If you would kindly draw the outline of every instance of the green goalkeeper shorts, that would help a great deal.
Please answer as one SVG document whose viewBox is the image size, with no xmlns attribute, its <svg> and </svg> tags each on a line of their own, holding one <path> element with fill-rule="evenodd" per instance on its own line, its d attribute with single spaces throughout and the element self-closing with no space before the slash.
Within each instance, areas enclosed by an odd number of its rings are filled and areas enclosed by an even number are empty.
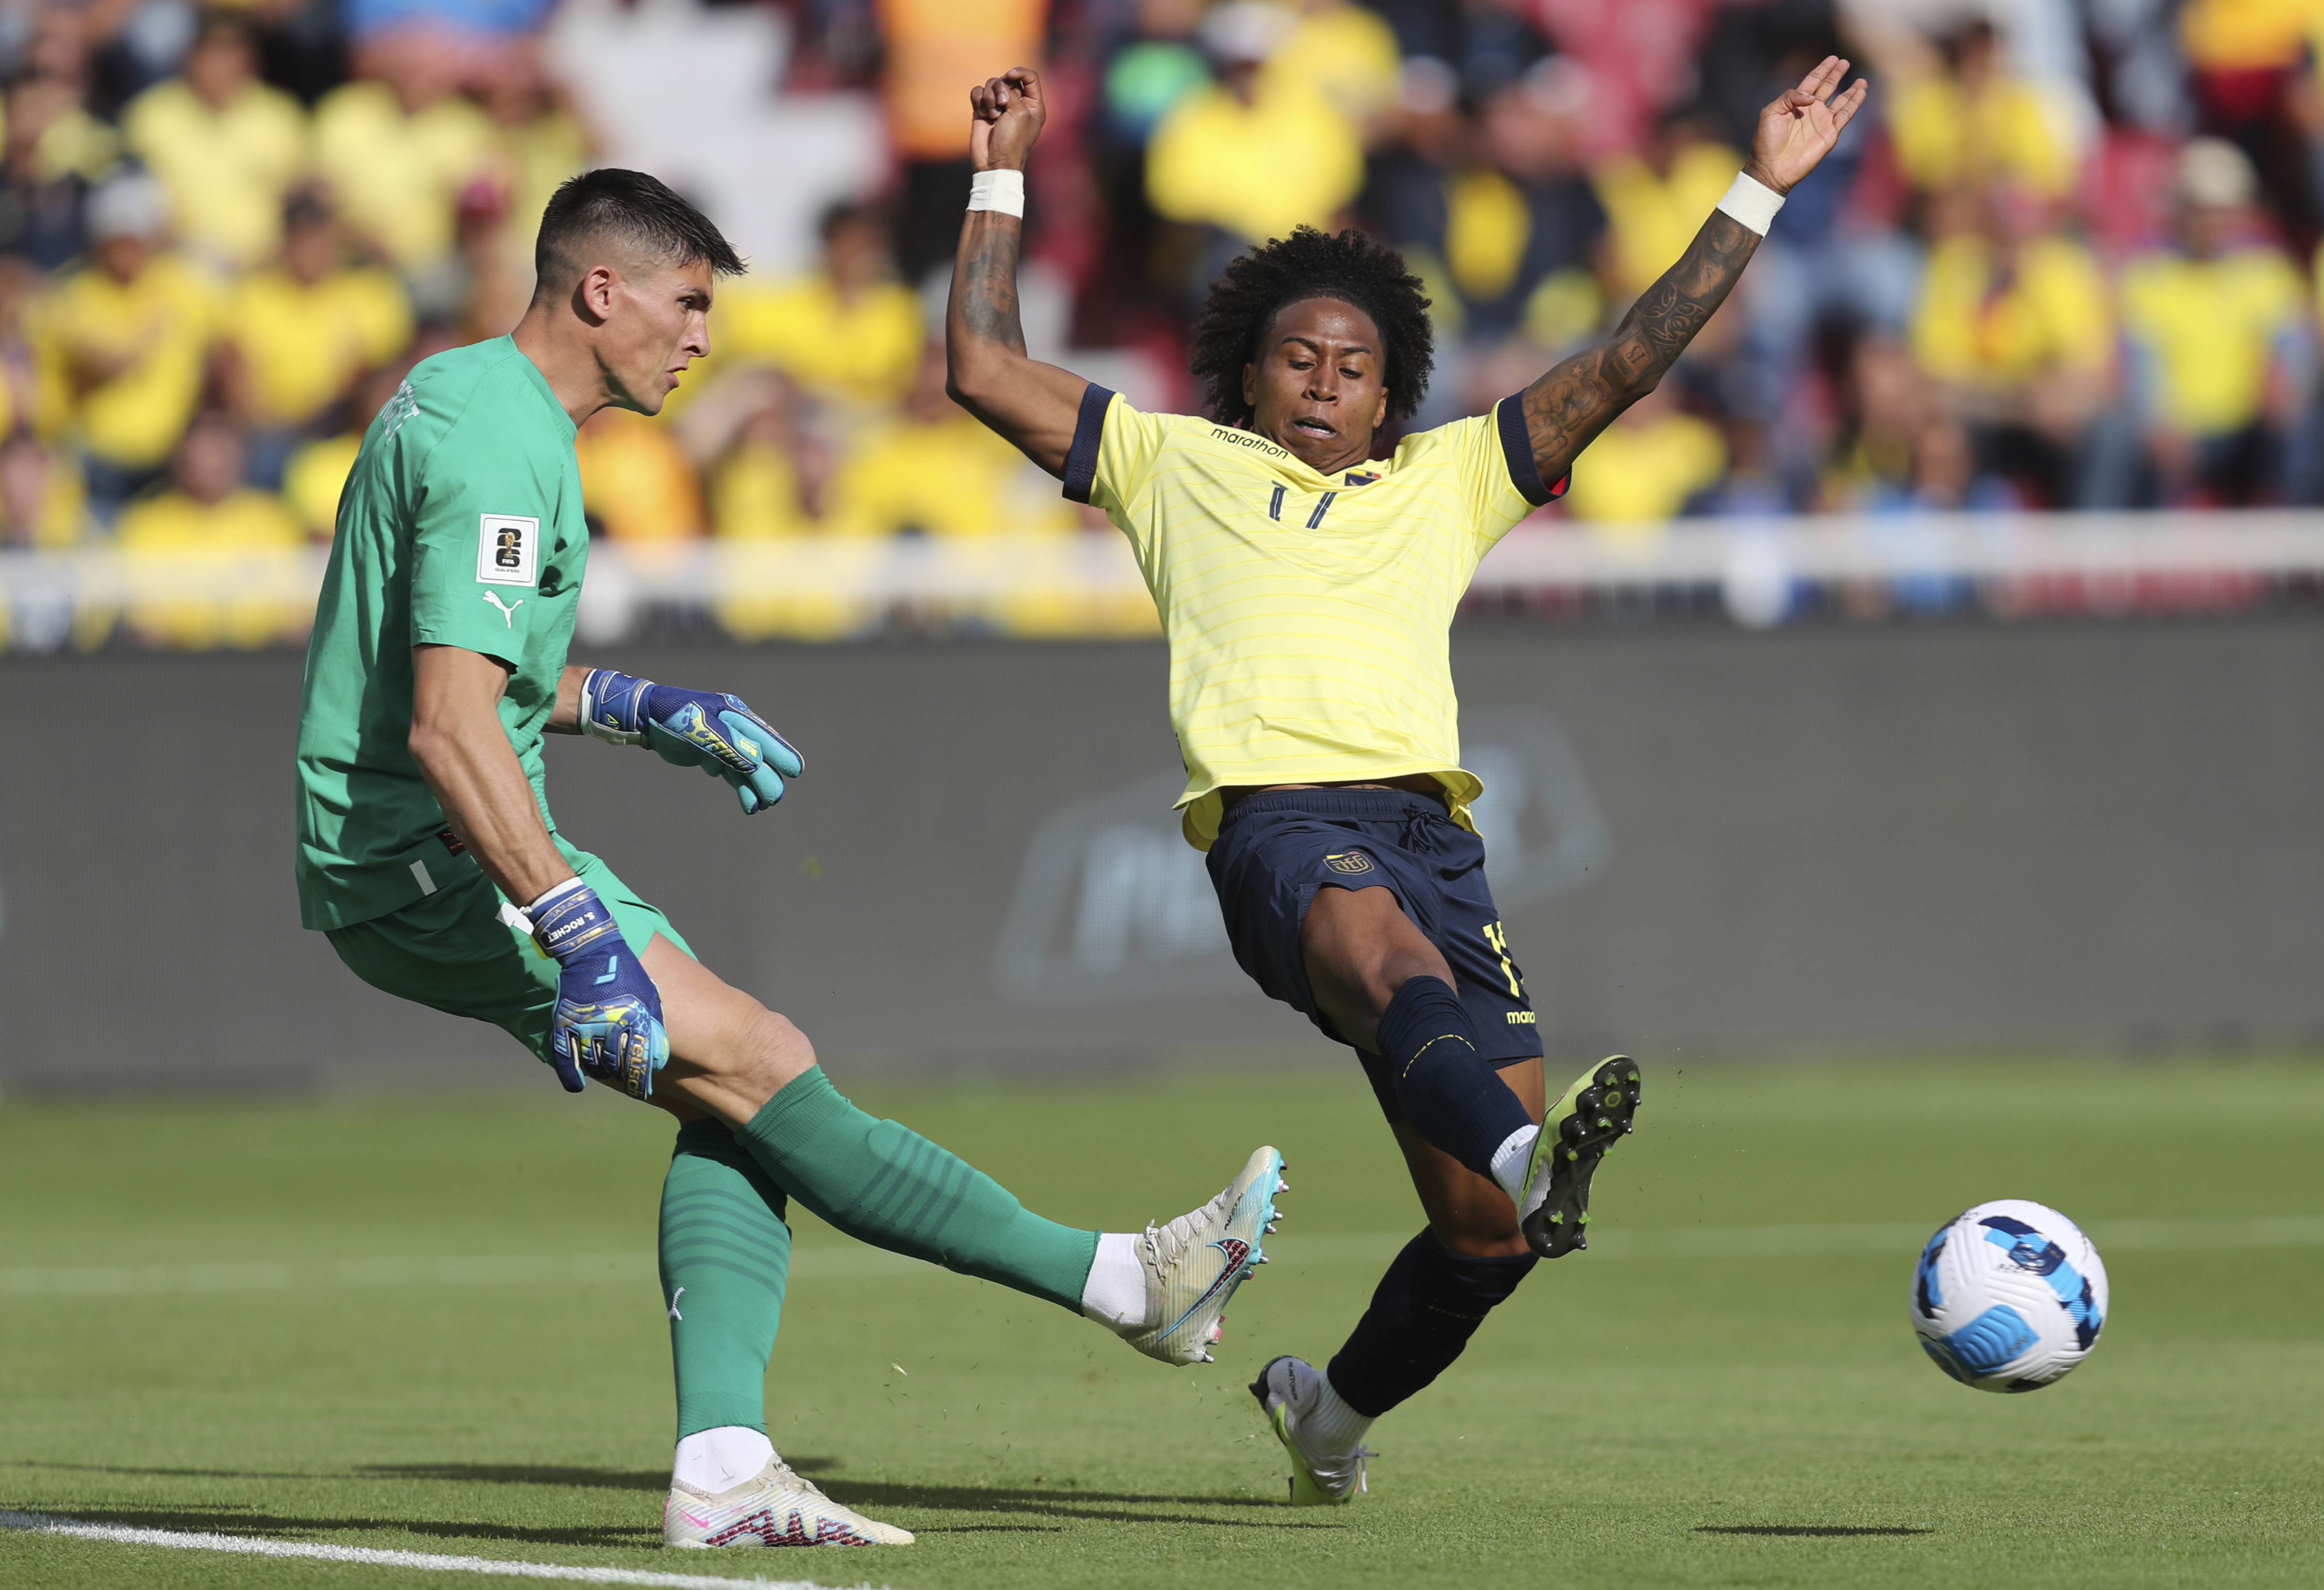
<svg viewBox="0 0 2324 1590">
<path fill-rule="evenodd" d="M 453 881 L 399 911 L 327 932 L 342 961 L 366 983 L 394 996 L 503 1028 L 545 1062 L 560 967 L 538 948 L 517 913 L 481 872 L 470 866 Z M 612 910 L 624 939 L 641 954 L 657 933 L 689 956 L 692 949 L 659 910 L 639 898 L 604 862 L 552 836 L 566 861 Z"/>
</svg>

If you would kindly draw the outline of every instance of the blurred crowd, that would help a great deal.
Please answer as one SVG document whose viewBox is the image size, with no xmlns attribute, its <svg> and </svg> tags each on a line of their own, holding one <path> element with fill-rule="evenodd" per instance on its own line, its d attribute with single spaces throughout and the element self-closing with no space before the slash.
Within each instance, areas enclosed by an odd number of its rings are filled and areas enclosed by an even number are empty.
<svg viewBox="0 0 2324 1590">
<path fill-rule="evenodd" d="M 1421 427 L 1481 410 L 1610 326 L 1683 248 L 1741 164 L 1759 108 L 1829 52 L 1848 56 L 1875 84 L 1868 111 L 1790 200 L 1737 296 L 1661 388 L 1585 453 L 1561 512 L 1610 536 L 1644 535 L 1674 515 L 2220 506 L 2320 501 L 2315 260 L 2324 208 L 2324 8 L 2310 0 L 1393 0 L 1119 1 L 1088 21 L 1084 136 L 1045 147 L 1051 254 L 1075 273 L 1088 340 L 1167 336 L 1231 250 L 1296 223 L 1360 225 L 1400 249 L 1429 284 L 1445 356 Z M 1102 208 L 1105 242 L 1056 234 Z"/>
<path fill-rule="evenodd" d="M 658 421 L 609 411 L 577 443 L 592 528 L 624 543 L 827 539 L 836 557 L 903 535 L 969 541 L 1095 528 L 945 395 L 937 308 L 967 187 L 965 88 L 1010 64 L 1042 67 L 1052 113 L 1029 179 L 1028 311 L 1068 347 L 1144 374 L 1148 403 L 1185 406 L 1185 329 L 1215 270 L 1239 248 L 1300 224 L 1361 226 L 1404 253 L 1434 300 L 1439 374 L 1417 428 L 1480 411 L 1608 328 L 1683 248 L 1739 167 L 1759 107 L 1831 51 L 1874 79 L 1868 109 L 1788 203 L 1740 291 L 1665 384 L 1590 448 L 1556 516 L 1587 534 L 1644 539 L 1674 516 L 1849 512 L 1897 523 L 1934 512 L 2312 504 L 2324 500 L 2316 263 L 2324 224 L 2324 0 L 769 0 L 788 34 L 782 96 L 878 95 L 891 155 L 883 185 L 826 209 L 807 269 L 722 286 L 710 360 Z M 186 0 L 0 0 L 0 549 L 115 545 L 129 555 L 225 556 L 328 540 L 338 491 L 367 422 L 416 359 L 512 328 L 530 294 L 533 219 L 558 180 L 620 150 L 603 148 L 540 43 L 557 0 L 255 0 L 203 10 Z M 260 602 L 133 607 L 122 627 L 156 644 L 255 644 L 286 637 L 302 618 Z M 718 623 L 742 636 L 845 634 L 871 619 L 802 590 L 722 604 Z M 1074 627 L 1038 604 L 1001 628 Z"/>
</svg>

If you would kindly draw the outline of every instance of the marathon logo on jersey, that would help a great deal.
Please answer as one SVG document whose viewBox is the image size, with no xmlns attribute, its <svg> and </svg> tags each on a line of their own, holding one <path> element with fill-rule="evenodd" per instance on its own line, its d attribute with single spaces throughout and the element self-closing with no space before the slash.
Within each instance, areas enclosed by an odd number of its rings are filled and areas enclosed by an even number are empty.
<svg viewBox="0 0 2324 1590">
<path fill-rule="evenodd" d="M 477 578 L 482 583 L 530 587 L 536 585 L 540 521 L 537 517 L 486 513 L 480 515 Z"/>
<path fill-rule="evenodd" d="M 1343 486 L 1350 488 L 1360 487 L 1376 482 L 1382 477 L 1379 471 L 1350 471 L 1343 476 Z"/>
<path fill-rule="evenodd" d="M 1325 863 L 1333 872 L 1344 874 L 1360 874 L 1373 870 L 1373 863 L 1368 855 L 1359 851 L 1326 855 Z"/>
</svg>

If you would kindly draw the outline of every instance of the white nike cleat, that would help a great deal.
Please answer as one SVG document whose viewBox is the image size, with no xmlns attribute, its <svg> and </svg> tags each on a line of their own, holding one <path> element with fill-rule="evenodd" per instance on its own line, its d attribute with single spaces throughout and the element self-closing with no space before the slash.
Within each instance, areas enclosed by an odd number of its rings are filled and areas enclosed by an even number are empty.
<svg viewBox="0 0 2324 1590">
<path fill-rule="evenodd" d="M 663 1511 L 663 1544 L 670 1548 L 728 1548 L 907 1545 L 916 1539 L 909 1531 L 872 1521 L 835 1502 L 776 1456 L 752 1479 L 715 1495 L 674 1479 Z"/>
<path fill-rule="evenodd" d="M 1364 1460 L 1374 1454 L 1359 1442 L 1347 1452 L 1332 1451 L 1311 1440 L 1302 1423 L 1330 1390 L 1325 1374 L 1303 1360 L 1286 1355 L 1269 1361 L 1250 1388 L 1293 1463 L 1288 1496 L 1292 1506 L 1344 1505 L 1355 1493 L 1369 1492 Z"/>
<path fill-rule="evenodd" d="M 1234 1181 L 1208 1205 L 1160 1226 L 1150 1226 L 1134 1243 L 1147 1281 L 1146 1327 L 1120 1333 L 1134 1348 L 1166 1364 L 1188 1364 L 1213 1361 L 1208 1347 L 1221 1339 L 1222 1312 L 1234 1291 L 1265 1259 L 1260 1242 L 1277 1221 L 1276 1196 L 1285 1188 L 1283 1158 L 1272 1146 L 1256 1150 Z"/>
</svg>

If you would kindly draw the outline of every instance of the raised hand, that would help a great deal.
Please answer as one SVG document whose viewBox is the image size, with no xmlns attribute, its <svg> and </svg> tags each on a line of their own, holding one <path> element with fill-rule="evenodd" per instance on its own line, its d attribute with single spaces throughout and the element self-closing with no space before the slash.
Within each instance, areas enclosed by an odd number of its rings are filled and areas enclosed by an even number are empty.
<svg viewBox="0 0 2324 1590">
<path fill-rule="evenodd" d="M 1833 96 L 1850 68 L 1848 60 L 1830 55 L 1804 77 L 1797 88 L 1786 91 L 1761 111 L 1745 171 L 1780 195 L 1807 175 L 1834 146 L 1839 135 L 1865 101 L 1869 84 L 1862 79 L 1835 99 Z"/>
<path fill-rule="evenodd" d="M 972 89 L 971 154 L 974 171 L 1023 168 L 1046 121 L 1046 106 L 1038 75 L 1028 69 L 1016 68 Z"/>
</svg>

